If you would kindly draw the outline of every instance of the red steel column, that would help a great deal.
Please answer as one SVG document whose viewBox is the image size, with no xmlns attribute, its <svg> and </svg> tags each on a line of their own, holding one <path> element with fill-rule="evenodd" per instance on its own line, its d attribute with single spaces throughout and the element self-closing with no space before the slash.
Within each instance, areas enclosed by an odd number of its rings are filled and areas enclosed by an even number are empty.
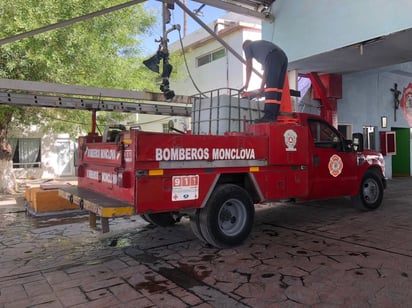
<svg viewBox="0 0 412 308">
<path fill-rule="evenodd" d="M 342 98 L 342 80 L 341 75 L 333 74 L 325 74 L 320 76 L 316 73 L 309 73 L 308 76 L 310 79 L 314 90 L 313 94 L 313 98 L 320 100 L 321 104 L 321 111 L 320 113 L 321 117 L 330 123 L 337 128 L 338 124 L 337 111 L 337 99 Z"/>
</svg>

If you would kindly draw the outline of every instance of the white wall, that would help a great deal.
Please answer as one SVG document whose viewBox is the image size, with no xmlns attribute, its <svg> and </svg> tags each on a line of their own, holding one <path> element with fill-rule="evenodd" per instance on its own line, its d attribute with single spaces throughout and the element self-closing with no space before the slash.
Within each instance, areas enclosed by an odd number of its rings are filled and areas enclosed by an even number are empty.
<svg viewBox="0 0 412 308">
<path fill-rule="evenodd" d="M 342 1 L 320 0 L 301 0 L 297 1 L 283 0 L 276 0 L 272 7 L 275 17 L 275 23 L 262 23 L 262 38 L 275 42 L 285 50 L 291 62 L 321 53 L 370 39 L 402 30 L 412 28 L 412 0 L 352 0 Z"/>
<path fill-rule="evenodd" d="M 390 131 L 392 127 L 403 128 L 410 128 L 401 108 L 397 109 L 396 114 L 396 122 L 394 116 L 394 93 L 390 91 L 396 82 L 400 91 L 407 87 L 412 81 L 412 62 L 367 71 L 344 75 L 343 78 L 343 98 L 338 101 L 338 123 L 351 123 L 353 126 L 353 132 L 362 132 L 363 126 L 373 126 L 377 127 L 377 131 Z M 392 172 L 392 165 L 391 156 L 385 156 L 386 170 L 386 174 L 390 179 Z M 381 128 L 381 116 L 387 116 L 387 128 Z M 379 136 L 377 132 L 377 149 L 380 150 Z"/>
<path fill-rule="evenodd" d="M 228 88 L 239 89 L 244 85 L 245 77 L 245 69 L 243 64 L 231 53 L 228 50 L 225 57 L 211 62 L 197 68 L 196 59 L 199 57 L 222 48 L 223 46 L 202 28 L 188 35 L 183 40 L 183 45 L 191 50 L 186 51 L 186 57 L 189 69 L 194 81 L 201 92 L 205 92 L 216 89 L 223 88 Z M 242 19 L 241 23 L 238 19 L 234 19 L 240 30 L 223 35 L 219 32 L 222 39 L 241 55 L 243 56 L 242 44 L 245 39 L 257 40 L 261 38 L 260 21 L 250 18 Z M 183 63 L 182 66 L 173 68 L 178 71 L 178 77 L 172 76 L 170 83 L 170 88 L 180 95 L 193 95 L 198 93 L 189 76 L 186 68 Z M 260 84 L 260 79 L 256 76 L 252 76 L 250 84 L 250 88 L 259 88 Z M 214 22 L 218 23 L 229 20 L 237 15 L 229 14 Z M 180 50 L 180 43 L 176 42 L 170 45 L 170 51 Z M 204 44 L 194 44 L 194 43 L 203 40 Z M 245 22 L 253 22 L 256 24 L 245 24 Z M 213 22 L 209 27 L 214 29 Z"/>
<path fill-rule="evenodd" d="M 244 67 L 240 61 L 230 52 L 226 51 L 226 56 L 199 67 L 196 64 L 196 59 L 201 56 L 214 51 L 221 49 L 222 45 L 217 40 L 210 40 L 208 43 L 186 54 L 189 69 L 194 81 L 201 92 L 206 92 L 214 89 L 223 88 L 227 88 L 240 89 L 244 83 Z M 171 79 L 171 83 L 170 87 L 178 94 L 183 95 L 192 95 L 198 92 L 190 79 L 185 67 L 179 67 L 180 73 L 179 79 Z M 234 33 L 224 37 L 225 42 L 229 44 L 233 48 L 242 54 L 243 33 Z M 251 81 L 250 86 L 252 87 L 257 84 L 256 89 L 260 84 L 260 78 L 257 82 L 255 76 Z M 254 37 L 260 37 L 260 33 L 251 33 L 249 32 L 244 35 L 249 38 Z"/>
<path fill-rule="evenodd" d="M 168 124 L 169 121 L 172 121 L 175 128 L 183 132 L 185 132 L 190 129 L 190 118 L 185 117 L 167 116 L 156 115 L 144 114 L 139 114 L 138 119 L 138 123 L 143 131 L 158 132 L 164 132 L 163 126 Z"/>
<path fill-rule="evenodd" d="M 401 92 L 412 80 L 412 62 L 386 67 L 379 69 L 349 74 L 343 76 L 343 98 L 338 101 L 338 118 L 339 122 L 346 122 L 351 121 L 354 126 L 354 130 L 361 130 L 362 126 L 372 124 L 380 127 L 380 120 L 381 116 L 387 116 L 388 124 L 388 130 L 391 127 L 409 127 L 401 109 L 397 109 L 397 121 L 394 120 L 394 99 L 393 94 L 390 90 L 396 82 Z M 410 76 L 406 76 L 409 71 Z"/>
<path fill-rule="evenodd" d="M 75 142 L 69 138 L 69 134 L 49 134 L 42 131 L 33 126 L 24 131 L 11 130 L 8 135 L 9 138 L 41 138 L 41 168 L 14 168 L 13 170 L 16 178 L 33 178 L 52 179 L 58 177 L 71 176 L 75 176 L 74 160 Z M 66 147 L 62 147 L 63 144 L 68 146 Z"/>
</svg>

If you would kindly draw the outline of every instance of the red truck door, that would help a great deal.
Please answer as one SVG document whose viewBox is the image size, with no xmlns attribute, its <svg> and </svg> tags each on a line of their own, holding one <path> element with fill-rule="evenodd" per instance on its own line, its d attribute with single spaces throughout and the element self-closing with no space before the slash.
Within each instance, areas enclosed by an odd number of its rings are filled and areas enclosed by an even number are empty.
<svg viewBox="0 0 412 308">
<path fill-rule="evenodd" d="M 357 155 L 347 146 L 343 137 L 335 128 L 323 120 L 317 119 L 308 119 L 310 135 L 310 140 L 312 140 L 309 145 L 311 149 L 310 156 L 311 154 L 309 168 L 310 180 L 309 199 L 316 199 L 331 198 L 341 196 L 350 195 L 358 184 L 357 179 Z"/>
</svg>

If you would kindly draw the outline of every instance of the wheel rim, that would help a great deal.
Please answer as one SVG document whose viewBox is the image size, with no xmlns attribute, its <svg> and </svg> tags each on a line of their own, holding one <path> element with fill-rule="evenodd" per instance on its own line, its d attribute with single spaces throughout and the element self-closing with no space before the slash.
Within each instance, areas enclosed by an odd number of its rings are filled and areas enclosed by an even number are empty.
<svg viewBox="0 0 412 308">
<path fill-rule="evenodd" d="M 363 183 L 363 197 L 366 203 L 367 202 L 369 204 L 375 203 L 378 199 L 379 195 L 379 188 L 377 183 L 373 179 L 369 179 Z"/>
<path fill-rule="evenodd" d="M 219 212 L 218 217 L 218 221 L 221 232 L 228 236 L 234 236 L 240 233 L 244 228 L 246 223 L 247 217 L 246 209 L 243 203 L 236 199 L 229 199 L 224 203 Z"/>
</svg>

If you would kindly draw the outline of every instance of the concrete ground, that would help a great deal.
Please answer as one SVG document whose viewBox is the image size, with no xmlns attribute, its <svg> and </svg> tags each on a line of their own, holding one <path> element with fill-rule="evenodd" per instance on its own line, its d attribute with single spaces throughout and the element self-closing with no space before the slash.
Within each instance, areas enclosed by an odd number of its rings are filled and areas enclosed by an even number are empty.
<svg viewBox="0 0 412 308">
<path fill-rule="evenodd" d="M 277 203 L 268 208 L 258 209 L 252 234 L 244 244 L 233 249 L 215 249 L 199 241 L 192 233 L 189 222 L 185 220 L 173 227 L 163 228 L 151 226 L 138 217 L 114 220 L 111 224 L 111 233 L 103 234 L 88 227 L 87 216 L 35 218 L 27 215 L 19 197 L 0 196 L 0 307 L 253 307 L 412 307 L 412 178 L 396 178 L 389 181 L 382 206 L 374 212 L 360 212 L 352 207 L 348 198 L 299 204 L 289 203 Z"/>
</svg>

